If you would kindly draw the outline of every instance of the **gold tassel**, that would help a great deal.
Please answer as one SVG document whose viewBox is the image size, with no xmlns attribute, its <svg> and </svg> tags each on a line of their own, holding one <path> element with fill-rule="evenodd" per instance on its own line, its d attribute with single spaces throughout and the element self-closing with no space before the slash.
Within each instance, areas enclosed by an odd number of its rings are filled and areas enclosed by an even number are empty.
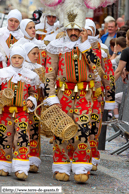
<svg viewBox="0 0 129 194">
<path fill-rule="evenodd" d="M 15 118 L 15 112 L 16 114 L 15 110 L 12 114 L 12 118 Z"/>
<path fill-rule="evenodd" d="M 65 85 L 64 82 L 61 88 L 61 92 L 62 90 L 64 93 L 65 89 Z"/>
<path fill-rule="evenodd" d="M 93 87 L 93 91 L 96 91 L 96 89 L 97 88 Z"/>
<path fill-rule="evenodd" d="M 0 114 L 2 114 L 2 108 L 0 108 Z"/>
<path fill-rule="evenodd" d="M 79 60 L 83 59 L 82 58 L 82 53 L 80 51 Z"/>
<path fill-rule="evenodd" d="M 10 43 L 9 48 L 11 48 L 13 44 L 11 44 Z"/>
<path fill-rule="evenodd" d="M 28 107 L 26 112 L 29 113 L 31 112 L 29 110 Z"/>
<path fill-rule="evenodd" d="M 74 92 L 78 93 L 76 92 L 78 92 L 78 88 L 77 83 L 74 88 Z"/>
<path fill-rule="evenodd" d="M 105 96 L 103 91 L 102 93 L 102 97 L 104 97 Z"/>
<path fill-rule="evenodd" d="M 87 83 L 86 90 L 87 92 L 89 89 L 89 85 Z"/>
</svg>

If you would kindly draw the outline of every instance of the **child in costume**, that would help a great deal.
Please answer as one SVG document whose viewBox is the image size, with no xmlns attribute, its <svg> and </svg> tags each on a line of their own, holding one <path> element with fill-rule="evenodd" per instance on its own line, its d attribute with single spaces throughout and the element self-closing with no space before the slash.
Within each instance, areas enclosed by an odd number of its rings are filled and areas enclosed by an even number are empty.
<svg viewBox="0 0 129 194">
<path fill-rule="evenodd" d="M 7 26 L 0 29 L 0 68 L 6 67 L 8 65 L 9 67 L 10 63 L 8 59 L 9 59 L 9 52 L 10 52 L 9 50 L 10 46 L 16 42 L 22 37 L 23 37 L 23 35 L 20 29 L 19 28 L 20 23 L 22 19 L 22 15 L 21 12 L 16 9 L 10 11 L 7 17 L 7 22 L 8 22 Z"/>
<path fill-rule="evenodd" d="M 23 67 L 24 62 L 26 54 L 23 48 L 19 46 L 11 48 L 10 56 L 11 66 L 7 67 L 0 70 L 0 83 L 2 92 L 6 88 L 12 89 L 14 93 L 14 97 L 11 102 L 8 106 L 4 106 L 2 114 L 0 116 L 0 176 L 6 176 L 13 171 L 18 179 L 26 179 L 28 175 L 29 167 L 29 157 L 30 147 L 29 132 L 28 128 L 29 124 L 29 115 L 27 112 L 27 108 L 32 113 L 37 105 L 35 86 L 39 85 L 39 78 L 36 73 L 30 70 Z M 14 141 L 14 151 L 12 154 L 12 145 Z"/>
<path fill-rule="evenodd" d="M 29 115 L 29 124 L 30 142 L 30 155 L 29 159 L 30 163 L 30 169 L 29 171 L 33 172 L 37 172 L 40 164 L 41 163 L 40 156 L 40 140 L 39 129 L 40 131 L 39 125 L 39 121 L 32 111 Z M 38 94 L 38 101 L 40 104 L 43 99 L 43 93 L 44 83 L 43 85 L 44 79 L 45 69 L 42 65 L 38 64 L 37 63 L 38 58 L 39 54 L 39 49 L 37 45 L 31 42 L 28 42 L 23 45 L 24 50 L 25 48 L 26 54 L 26 60 L 24 64 L 24 67 L 31 70 L 35 72 L 39 75 L 41 82 L 41 83 L 38 89 L 37 88 Z"/>
<path fill-rule="evenodd" d="M 37 63 L 42 64 L 40 65 L 45 66 L 45 62 L 46 54 L 45 50 L 46 46 L 44 43 L 44 41 L 38 40 L 34 37 L 36 36 L 35 23 L 30 19 L 23 19 L 20 24 L 20 28 L 22 32 L 24 35 L 23 39 L 22 37 L 17 43 L 16 42 L 14 46 L 17 45 L 22 45 L 26 43 L 31 42 L 35 43 L 39 48 L 40 49 L 39 56 Z"/>
<path fill-rule="evenodd" d="M 55 8 L 49 8 L 45 6 L 44 7 L 44 11 L 39 24 L 36 25 L 36 29 L 37 39 L 40 40 L 45 40 L 43 39 L 47 36 L 46 35 L 54 33 L 54 32 L 59 26 L 59 22 L 57 20 L 57 12 Z M 42 20 L 43 18 L 43 21 L 41 21 Z"/>
</svg>

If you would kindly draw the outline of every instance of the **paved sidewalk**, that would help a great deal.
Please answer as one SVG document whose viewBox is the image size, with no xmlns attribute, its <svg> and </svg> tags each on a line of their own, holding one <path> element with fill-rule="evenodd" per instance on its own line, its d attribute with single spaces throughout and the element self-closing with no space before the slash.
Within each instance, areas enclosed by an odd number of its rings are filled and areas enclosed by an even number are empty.
<svg viewBox="0 0 129 194">
<path fill-rule="evenodd" d="M 98 171 L 96 172 L 92 172 L 89 179 L 86 184 L 79 184 L 75 183 L 73 173 L 71 173 L 70 180 L 69 182 L 62 182 L 54 180 L 52 176 L 52 170 L 51 166 L 52 162 L 52 145 L 49 144 L 49 139 L 42 137 L 41 140 L 41 155 L 42 163 L 38 173 L 29 173 L 29 178 L 25 181 L 18 181 L 13 173 L 10 176 L 6 177 L 0 177 L 0 186 L 55 186 L 62 186 L 62 194 L 93 194 L 91 193 L 98 194 L 107 194 L 109 193 L 118 194 L 120 193 L 129 194 L 129 151 L 124 152 L 118 156 L 116 155 L 110 155 L 110 152 L 123 144 L 125 141 L 123 138 L 119 137 L 109 143 L 106 143 L 106 151 L 101 151 L 101 162 L 99 166 L 98 167 Z M 113 134 L 114 132 L 110 127 L 107 131 L 107 137 Z"/>
</svg>

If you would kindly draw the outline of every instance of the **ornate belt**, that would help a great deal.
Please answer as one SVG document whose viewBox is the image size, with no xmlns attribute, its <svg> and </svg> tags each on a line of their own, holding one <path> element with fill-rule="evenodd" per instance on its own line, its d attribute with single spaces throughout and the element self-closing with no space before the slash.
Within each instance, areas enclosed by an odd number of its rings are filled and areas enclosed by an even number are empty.
<svg viewBox="0 0 129 194">
<path fill-rule="evenodd" d="M 62 91 L 66 91 L 64 90 L 67 89 L 74 90 L 74 92 L 78 92 L 78 90 L 84 90 L 85 89 L 87 91 L 92 88 L 93 88 L 93 91 L 95 91 L 95 84 L 93 80 L 92 80 L 89 82 L 80 82 L 76 83 L 68 82 L 63 82 L 59 80 L 56 81 L 57 87 L 61 88 Z"/>
</svg>

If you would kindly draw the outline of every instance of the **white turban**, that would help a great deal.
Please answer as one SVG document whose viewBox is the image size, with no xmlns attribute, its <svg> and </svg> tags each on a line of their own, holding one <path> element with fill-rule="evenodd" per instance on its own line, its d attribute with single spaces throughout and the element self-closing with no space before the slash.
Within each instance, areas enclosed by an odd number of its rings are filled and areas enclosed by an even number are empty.
<svg viewBox="0 0 129 194">
<path fill-rule="evenodd" d="M 96 26 L 94 22 L 90 19 L 86 19 L 85 26 L 91 27 L 92 26 L 94 28 L 95 32 L 94 37 L 96 33 Z"/>
<path fill-rule="evenodd" d="M 8 14 L 7 19 L 8 20 L 11 18 L 15 18 L 19 20 L 17 21 L 21 22 L 22 18 L 22 15 L 20 11 L 16 9 L 11 10 Z"/>
<path fill-rule="evenodd" d="M 31 39 L 33 37 L 30 37 L 28 33 L 26 31 L 26 27 L 28 23 L 33 22 L 31 19 L 23 19 L 20 24 L 20 28 L 22 32 L 27 38 Z"/>
<path fill-rule="evenodd" d="M 26 53 L 26 58 L 27 62 L 31 62 L 28 56 L 29 52 L 34 48 L 39 46 L 37 45 L 36 44 L 32 42 L 27 42 L 29 43 L 25 43 L 23 46 L 24 49 Z"/>
</svg>

